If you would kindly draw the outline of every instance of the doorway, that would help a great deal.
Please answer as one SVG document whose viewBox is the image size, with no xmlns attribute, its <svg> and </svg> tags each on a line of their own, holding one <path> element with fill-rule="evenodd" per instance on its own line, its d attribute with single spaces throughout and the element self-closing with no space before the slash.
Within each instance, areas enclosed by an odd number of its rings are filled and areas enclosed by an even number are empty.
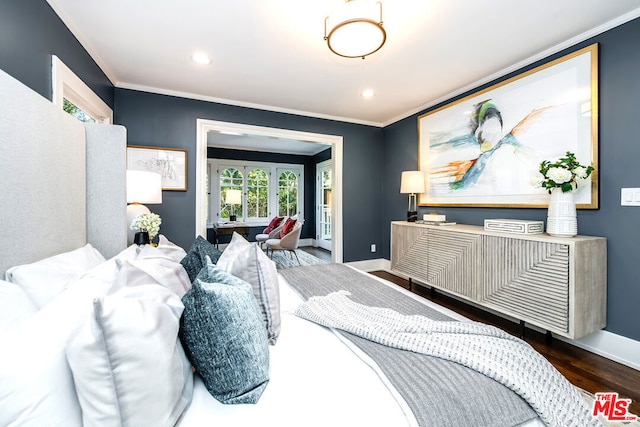
<svg viewBox="0 0 640 427">
<path fill-rule="evenodd" d="M 211 131 L 263 136 L 274 138 L 296 139 L 305 142 L 331 145 L 332 175 L 331 208 L 330 212 L 331 218 L 331 235 L 332 261 L 338 263 L 343 262 L 342 191 L 343 145 L 343 140 L 341 136 L 295 131 L 282 129 L 215 121 L 204 119 L 197 119 L 196 158 L 196 204 L 195 235 L 206 235 L 207 227 L 207 135 Z"/>
<path fill-rule="evenodd" d="M 327 160 L 316 165 L 316 243 L 318 247 L 330 251 L 332 250 L 332 203 L 333 175 L 332 170 L 333 168 L 331 160 Z"/>
</svg>

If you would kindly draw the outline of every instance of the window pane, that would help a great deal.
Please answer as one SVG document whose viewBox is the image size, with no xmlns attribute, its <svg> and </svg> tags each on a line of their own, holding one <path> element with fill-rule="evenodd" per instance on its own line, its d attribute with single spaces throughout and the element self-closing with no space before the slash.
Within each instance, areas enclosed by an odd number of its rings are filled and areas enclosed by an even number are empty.
<svg viewBox="0 0 640 427">
<path fill-rule="evenodd" d="M 88 122 L 95 123 L 95 120 L 79 108 L 65 98 L 63 100 L 63 110 L 72 115 L 78 119 L 83 122 Z"/>
<path fill-rule="evenodd" d="M 237 168 L 228 168 L 223 170 L 220 177 L 220 219 L 229 220 L 230 215 L 234 214 L 239 217 L 242 215 L 243 209 L 243 204 L 235 205 L 231 206 L 226 204 L 226 194 L 228 189 L 243 190 L 243 175 Z"/>
<path fill-rule="evenodd" d="M 256 169 L 249 172 L 247 179 L 247 218 L 268 218 L 268 176 L 266 172 L 260 169 Z"/>
<path fill-rule="evenodd" d="M 284 171 L 279 175 L 278 196 L 278 216 L 292 216 L 296 215 L 298 211 L 297 200 L 298 180 L 296 174 L 291 171 Z"/>
</svg>

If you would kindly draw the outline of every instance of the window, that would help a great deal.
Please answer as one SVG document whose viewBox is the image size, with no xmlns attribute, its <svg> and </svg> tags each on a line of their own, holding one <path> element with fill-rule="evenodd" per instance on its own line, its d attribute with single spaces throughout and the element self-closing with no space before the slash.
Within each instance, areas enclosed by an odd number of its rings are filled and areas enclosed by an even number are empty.
<svg viewBox="0 0 640 427">
<path fill-rule="evenodd" d="M 268 203 L 269 189 L 268 173 L 261 169 L 254 169 L 249 172 L 247 183 L 247 219 L 266 219 L 269 215 Z"/>
<path fill-rule="evenodd" d="M 55 55 L 52 58 L 52 85 L 53 89 L 52 100 L 54 104 L 59 106 L 83 122 L 112 123 L 113 115 L 112 109 Z"/>
<path fill-rule="evenodd" d="M 95 119 L 88 115 L 88 114 L 65 98 L 63 98 L 63 107 L 64 111 L 72 115 L 78 119 L 83 122 L 88 122 L 95 123 Z"/>
<path fill-rule="evenodd" d="M 278 171 L 278 216 L 294 216 L 298 211 L 298 178 L 294 172 L 290 170 Z"/>
<path fill-rule="evenodd" d="M 303 218 L 302 208 L 303 204 L 302 186 L 304 165 L 213 159 L 208 159 L 208 173 L 207 182 L 212 186 L 208 190 L 207 206 L 211 208 L 207 212 L 207 225 L 217 221 L 228 221 L 231 214 L 235 214 L 238 220 L 255 226 L 267 225 L 271 217 L 276 215 L 285 216 L 296 216 Z M 226 203 L 226 194 L 229 189 L 241 190 L 243 203 L 231 206 Z"/>
<path fill-rule="evenodd" d="M 238 216 L 243 216 L 237 214 L 243 212 L 243 204 L 237 205 L 227 205 L 226 198 L 227 190 L 233 189 L 243 191 L 243 183 L 244 179 L 242 174 L 237 168 L 228 168 L 223 170 L 220 176 L 220 218 L 224 220 L 229 220 L 230 216 L 234 214 Z"/>
</svg>

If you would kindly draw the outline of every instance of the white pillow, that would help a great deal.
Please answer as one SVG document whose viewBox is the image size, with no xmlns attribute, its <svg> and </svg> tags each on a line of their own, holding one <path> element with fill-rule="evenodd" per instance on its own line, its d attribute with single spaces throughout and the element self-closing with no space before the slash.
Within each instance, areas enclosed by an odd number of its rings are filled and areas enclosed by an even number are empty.
<svg viewBox="0 0 640 427">
<path fill-rule="evenodd" d="M 159 237 L 159 241 L 157 246 L 155 249 L 165 257 L 169 258 L 179 263 L 186 255 L 186 251 L 181 247 L 168 240 L 164 235 L 160 234 Z M 148 248 L 154 248 L 154 247 L 150 245 L 146 245 L 142 248 L 145 250 Z"/>
<path fill-rule="evenodd" d="M 65 355 L 66 342 L 72 333 L 92 309 L 92 301 L 97 296 L 104 295 L 112 284 L 111 278 L 115 277 L 115 273 L 100 265 L 91 273 L 73 283 L 50 303 L 15 328 L 7 331 L 0 337 L 3 347 L 0 358 L 0 425 L 41 426 L 58 426 L 65 427 L 82 426 L 82 415 L 71 373 Z M 113 261 L 109 263 L 114 270 L 117 264 Z"/>
<path fill-rule="evenodd" d="M 119 260 L 133 259 L 137 256 L 138 248 L 131 246 L 109 260 L 91 269 L 79 279 L 68 285 L 66 290 L 35 314 L 24 321 L 17 327 L 0 334 L 3 349 L 0 353 L 0 426 L 54 426 L 67 427 L 82 426 L 82 415 L 71 372 L 66 358 L 65 349 L 68 339 L 93 310 L 93 300 L 106 294 L 113 285 L 117 276 Z"/>
<path fill-rule="evenodd" d="M 160 285 L 174 292 L 181 299 L 191 286 L 191 282 L 184 267 L 178 262 L 173 261 L 167 258 L 152 258 L 129 260 L 124 262 L 120 269 L 117 280 L 112 292 L 123 287 L 130 287 L 143 285 L 156 284 Z"/>
<path fill-rule="evenodd" d="M 247 241 L 244 237 L 236 232 L 234 232 L 231 239 L 229 243 L 220 256 L 216 265 L 224 269 L 223 265 L 228 265 L 239 253 L 245 250 L 251 246 L 251 243 Z"/>
<path fill-rule="evenodd" d="M 45 306 L 69 284 L 80 277 L 89 270 L 105 261 L 105 259 L 99 251 L 89 244 L 72 251 L 63 253 L 29 264 L 12 267 L 5 272 L 6 280 L 20 285 L 33 301 L 39 309 Z"/>
<path fill-rule="evenodd" d="M 184 307 L 179 297 L 169 290 L 159 285 L 142 285 L 120 289 L 117 293 L 94 300 L 94 310 L 74 337 L 69 340 L 67 355 L 72 370 L 81 407 L 84 426 L 174 426 L 191 399 L 193 390 L 193 376 L 191 367 L 178 338 L 180 319 Z"/>
<path fill-rule="evenodd" d="M 258 301 L 267 331 L 270 344 L 274 345 L 280 333 L 281 326 L 279 286 L 276 264 L 258 247 L 257 243 L 250 243 L 239 234 L 234 232 L 231 241 L 218 260 L 217 266 L 227 272 L 251 284 L 254 295 Z"/>
<path fill-rule="evenodd" d="M 33 302 L 20 286 L 13 283 L 7 282 L 0 280 L 0 334 L 5 330 L 16 327 L 24 320 L 35 314 L 38 310 L 37 306 Z"/>
</svg>

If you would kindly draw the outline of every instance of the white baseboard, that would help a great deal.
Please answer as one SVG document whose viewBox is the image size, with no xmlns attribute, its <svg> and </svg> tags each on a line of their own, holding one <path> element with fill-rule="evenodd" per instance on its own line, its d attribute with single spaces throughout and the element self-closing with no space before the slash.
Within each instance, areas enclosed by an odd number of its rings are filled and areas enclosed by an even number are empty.
<svg viewBox="0 0 640 427">
<path fill-rule="evenodd" d="M 375 259 L 371 260 L 366 260 L 362 261 L 350 262 L 344 264 L 351 266 L 360 270 L 369 272 L 370 271 L 382 270 L 390 272 L 390 261 L 385 259 Z"/>
<path fill-rule="evenodd" d="M 605 330 L 601 330 L 577 340 L 554 336 L 556 338 L 568 343 L 606 358 L 638 370 L 640 370 L 640 342 Z M 346 264 L 363 271 L 368 271 L 383 270 L 407 279 L 407 277 L 390 270 L 390 261 L 385 259 L 375 259 L 346 263 Z"/>
<path fill-rule="evenodd" d="M 317 244 L 315 243 L 315 239 L 310 238 L 306 238 L 304 239 L 300 239 L 299 242 L 298 247 L 310 246 L 317 247 Z"/>
<path fill-rule="evenodd" d="M 571 340 L 560 337 L 557 338 L 573 345 L 635 369 L 640 371 L 640 342 L 605 330 L 601 330 L 577 340 Z"/>
</svg>

